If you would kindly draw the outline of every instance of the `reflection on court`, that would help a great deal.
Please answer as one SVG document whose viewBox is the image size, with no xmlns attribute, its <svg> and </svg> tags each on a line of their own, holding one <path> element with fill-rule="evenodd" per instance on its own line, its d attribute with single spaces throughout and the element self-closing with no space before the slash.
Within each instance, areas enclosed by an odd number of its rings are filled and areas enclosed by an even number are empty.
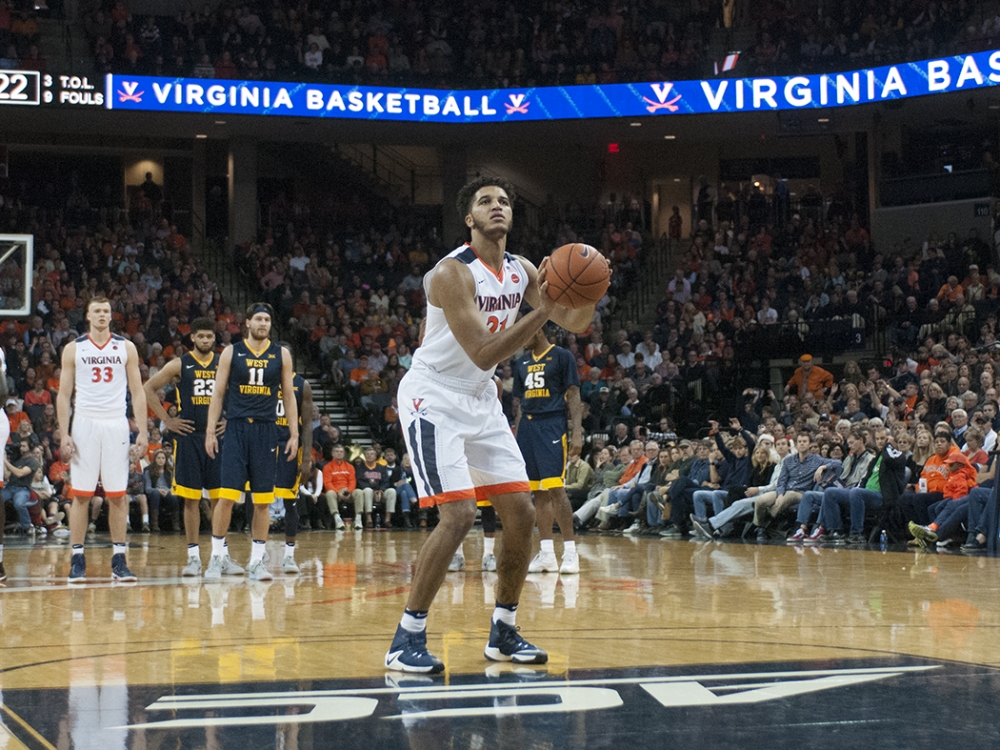
<svg viewBox="0 0 1000 750">
<path fill-rule="evenodd" d="M 489 664 L 482 656 L 497 575 L 474 569 L 483 541 L 475 532 L 465 543 L 470 569 L 448 575 L 429 618 L 429 643 L 449 667 L 440 680 L 384 673 L 380 661 L 408 591 L 410 569 L 425 533 L 326 533 L 302 534 L 298 554 L 303 573 L 263 582 L 180 579 L 185 554 L 180 536 L 133 537 L 130 561 L 141 581 L 124 586 L 101 580 L 71 589 L 65 582 L 69 556 L 65 545 L 8 541 L 5 560 L 10 578 L 0 596 L 0 622 L 6 642 L 0 660 L 5 727 L 30 747 L 135 748 L 177 737 L 181 747 L 284 747 L 354 747 L 419 745 L 420 727 L 431 724 L 455 738 L 455 747 L 503 747 L 501 725 L 516 719 L 522 730 L 549 736 L 553 746 L 624 746 L 603 731 L 613 725 L 626 735 L 647 724 L 635 741 L 639 747 L 680 739 L 675 722 L 665 727 L 658 711 L 725 709 L 735 717 L 752 705 L 776 727 L 814 720 L 805 707 L 840 706 L 840 696 L 850 696 L 847 714 L 872 711 L 871 738 L 888 730 L 872 707 L 916 689 L 929 701 L 959 701 L 997 687 L 1000 560 L 892 551 L 679 542 L 586 535 L 579 540 L 582 575 L 529 574 L 518 618 L 526 636 L 550 651 L 551 661 L 543 670 Z M 707 747 L 742 736 L 724 721 L 688 743 Z M 95 546 L 88 554 L 99 571 L 112 550 Z M 231 544 L 237 561 L 247 557 L 249 542 L 236 537 Z M 785 745 L 776 732 L 768 746 Z"/>
</svg>

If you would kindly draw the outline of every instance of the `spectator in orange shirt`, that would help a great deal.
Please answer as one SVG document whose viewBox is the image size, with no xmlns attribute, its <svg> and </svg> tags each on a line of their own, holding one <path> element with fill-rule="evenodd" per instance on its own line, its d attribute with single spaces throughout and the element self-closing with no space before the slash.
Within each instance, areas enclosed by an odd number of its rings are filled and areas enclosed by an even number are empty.
<svg viewBox="0 0 1000 750">
<path fill-rule="evenodd" d="M 832 387 L 834 380 L 832 374 L 824 369 L 813 364 L 813 357 L 809 354 L 803 354 L 800 358 L 800 365 L 786 385 L 786 390 L 792 391 L 801 402 L 806 393 L 812 393 L 817 400 L 823 400 L 828 390 Z"/>
<path fill-rule="evenodd" d="M 356 488 L 356 471 L 353 465 L 344 460 L 345 453 L 343 445 L 335 445 L 332 450 L 332 459 L 323 467 L 323 488 L 329 509 L 336 529 L 343 529 L 345 525 L 339 513 L 338 501 L 349 501 Z"/>
<path fill-rule="evenodd" d="M 5 408 L 10 425 L 10 432 L 12 435 L 17 431 L 18 427 L 22 421 L 27 421 L 30 425 L 30 418 L 24 411 L 20 410 L 18 400 L 14 398 L 8 398 L 6 402 Z"/>
<path fill-rule="evenodd" d="M 962 286 L 959 282 L 957 276 L 953 275 L 948 277 L 947 281 L 940 289 L 936 297 L 941 304 L 946 301 L 952 304 L 954 304 L 958 295 L 963 295 L 964 290 Z"/>
</svg>

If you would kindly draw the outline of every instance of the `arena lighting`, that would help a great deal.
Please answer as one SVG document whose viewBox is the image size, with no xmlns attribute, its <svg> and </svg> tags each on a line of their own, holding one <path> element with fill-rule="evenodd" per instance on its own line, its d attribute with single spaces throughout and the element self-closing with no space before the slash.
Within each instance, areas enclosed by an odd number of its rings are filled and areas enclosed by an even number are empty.
<svg viewBox="0 0 1000 750">
<path fill-rule="evenodd" d="M 609 143 L 607 149 L 608 153 L 619 153 L 619 143 Z"/>
<path fill-rule="evenodd" d="M 829 109 L 960 91 L 967 92 L 1000 84 L 1000 50 L 837 73 L 791 76 L 648 82 L 621 84 L 481 90 L 451 90 L 354 86 L 304 82 L 244 81 L 136 76 L 111 74 L 91 82 L 87 77 L 0 70 L 0 105 L 83 107 L 155 112 L 181 112 L 220 115 L 246 115 L 442 123 L 508 122 L 573 119 L 662 117 L 676 115 L 819 109 Z"/>
<path fill-rule="evenodd" d="M 208 138 L 207 134 L 196 134 L 195 137 L 197 139 L 206 139 Z"/>
<path fill-rule="evenodd" d="M 633 122 L 629 124 L 632 127 L 641 127 L 642 123 L 638 122 Z"/>
<path fill-rule="evenodd" d="M 664 135 L 664 139 L 667 140 L 674 140 L 676 139 L 676 135 L 671 135 Z"/>
</svg>

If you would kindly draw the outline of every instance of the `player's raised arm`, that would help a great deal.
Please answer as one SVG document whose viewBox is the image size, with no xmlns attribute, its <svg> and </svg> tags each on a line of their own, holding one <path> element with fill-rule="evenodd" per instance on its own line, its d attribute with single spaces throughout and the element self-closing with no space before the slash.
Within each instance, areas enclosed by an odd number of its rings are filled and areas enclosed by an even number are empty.
<svg viewBox="0 0 1000 750">
<path fill-rule="evenodd" d="M 282 387 L 282 397 L 290 435 L 285 450 L 288 462 L 297 459 L 299 436 L 299 417 L 297 404 L 294 394 L 294 370 L 292 356 L 288 349 L 281 347 L 282 361 L 282 371 L 281 375 Z"/>
<path fill-rule="evenodd" d="M 127 381 L 132 401 L 132 406 L 138 429 L 138 433 L 135 443 L 142 453 L 146 453 L 148 442 L 148 416 L 146 395 L 143 387 L 139 365 L 139 359 L 136 347 L 131 341 L 125 341 L 127 354 L 126 369 Z"/>
<path fill-rule="evenodd" d="M 75 385 L 76 341 L 70 341 L 64 348 L 61 363 L 60 387 L 57 396 L 57 419 L 61 435 L 60 452 L 62 460 L 68 462 L 70 456 L 72 456 L 75 448 L 69 431 L 71 400 Z"/>
<path fill-rule="evenodd" d="M 178 356 L 171 360 L 144 384 L 143 388 L 145 393 L 148 407 L 166 426 L 169 431 L 175 434 L 187 435 L 194 431 L 194 421 L 177 417 L 171 417 L 163 407 L 157 394 L 160 390 L 181 376 L 181 357 Z"/>
<path fill-rule="evenodd" d="M 221 354 L 216 372 L 215 387 L 210 400 L 207 420 L 205 444 L 205 450 L 210 458 L 215 458 L 218 447 L 216 428 L 221 415 L 228 384 L 233 353 L 233 345 L 227 345 Z"/>
<path fill-rule="evenodd" d="M 590 325 L 597 303 L 582 308 L 570 309 L 560 305 L 553 304 L 549 305 L 551 301 L 542 288 L 549 259 L 544 259 L 538 269 L 523 256 L 517 256 L 528 275 L 528 283 L 525 293 L 525 300 L 536 310 L 542 305 L 548 305 L 550 312 L 549 319 L 561 327 L 574 333 L 583 333 Z"/>
<path fill-rule="evenodd" d="M 454 260 L 446 260 L 441 262 L 434 272 L 429 285 L 429 300 L 431 304 L 442 309 L 451 331 L 473 363 L 482 370 L 491 370 L 499 362 L 510 357 L 527 344 L 538 330 L 549 318 L 556 304 L 545 295 L 536 295 L 535 299 L 540 302 L 533 310 L 506 329 L 491 333 L 482 320 L 476 302 L 476 283 L 472 274 L 464 263 Z"/>
</svg>

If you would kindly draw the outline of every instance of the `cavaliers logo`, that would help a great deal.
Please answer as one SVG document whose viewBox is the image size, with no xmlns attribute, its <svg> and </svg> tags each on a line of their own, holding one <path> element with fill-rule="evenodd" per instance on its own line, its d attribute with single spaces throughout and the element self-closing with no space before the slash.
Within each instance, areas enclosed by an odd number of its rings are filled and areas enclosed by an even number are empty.
<svg viewBox="0 0 1000 750">
<path fill-rule="evenodd" d="M 648 97 L 643 97 L 643 99 L 649 106 L 646 107 L 647 111 L 652 114 L 660 110 L 665 109 L 671 112 L 677 112 L 679 108 L 676 103 L 682 98 L 680 94 L 668 99 L 673 87 L 673 83 L 667 82 L 659 84 L 656 83 L 650 84 L 656 98 L 656 102 Z"/>
<path fill-rule="evenodd" d="M 132 81 L 123 81 L 121 89 L 118 93 L 120 101 L 123 103 L 128 101 L 141 104 L 144 91 L 138 90 L 138 82 Z"/>
<path fill-rule="evenodd" d="M 415 398 L 411 399 L 412 405 L 412 413 L 416 415 L 426 416 L 427 410 L 421 409 L 424 399 L 422 398 Z"/>
<path fill-rule="evenodd" d="M 507 115 L 518 114 L 522 114 L 527 115 L 530 102 L 526 100 L 526 94 L 511 94 L 507 97 L 509 98 L 509 103 L 505 103 L 505 106 Z"/>
</svg>

